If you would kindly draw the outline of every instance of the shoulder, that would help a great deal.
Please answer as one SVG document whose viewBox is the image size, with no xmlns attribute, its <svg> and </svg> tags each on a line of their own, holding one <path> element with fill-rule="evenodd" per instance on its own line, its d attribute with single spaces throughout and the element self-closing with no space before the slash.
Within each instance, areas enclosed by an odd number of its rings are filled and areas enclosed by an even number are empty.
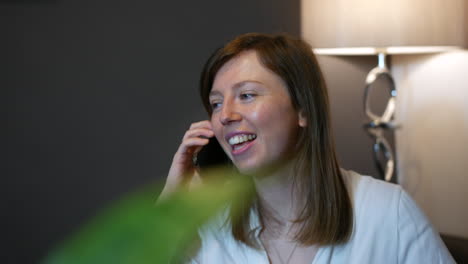
<svg viewBox="0 0 468 264">
<path fill-rule="evenodd" d="M 352 171 L 348 171 L 342 170 L 343 176 L 347 185 L 354 212 L 354 225 L 352 239 L 358 238 L 362 236 L 367 238 L 372 237 L 378 238 L 380 236 L 392 237 L 396 234 L 396 230 L 399 220 L 399 211 L 400 203 L 404 190 L 398 185 L 378 180 L 368 176 L 364 176 Z"/>
<path fill-rule="evenodd" d="M 452 259 L 435 228 L 431 225 L 427 218 L 417 205 L 404 189 L 398 185 L 378 180 L 368 176 L 364 176 L 352 171 L 341 170 L 348 188 L 354 211 L 354 222 L 353 233 L 349 242 L 340 249 L 351 257 L 367 262 L 373 262 L 385 259 L 385 263 L 454 263 Z"/>
<path fill-rule="evenodd" d="M 403 191 L 403 189 L 398 185 L 390 183 L 367 176 L 361 175 L 353 171 L 341 169 L 345 181 L 350 195 L 351 200 L 358 205 L 365 202 L 378 205 L 384 203 L 394 203 L 398 201 Z"/>
<path fill-rule="evenodd" d="M 401 227 L 407 225 L 412 224 L 420 226 L 425 226 L 430 225 L 427 218 L 414 201 L 401 186 L 373 178 L 369 176 L 364 176 L 352 171 L 342 170 L 349 192 L 352 201 L 357 222 L 366 220 L 366 224 L 370 225 L 374 224 L 380 226 L 384 224 L 390 224 Z"/>
<path fill-rule="evenodd" d="M 341 170 L 346 183 L 352 204 L 354 213 L 355 229 L 359 227 L 355 224 L 375 225 L 381 227 L 382 223 L 395 224 L 398 222 L 398 212 L 401 198 L 405 193 L 403 189 L 398 185 L 375 179 L 369 176 L 364 176 L 352 171 Z"/>
<path fill-rule="evenodd" d="M 354 208 L 355 228 L 357 228 L 364 223 L 369 227 L 375 226 L 381 232 L 383 227 L 389 226 L 392 228 L 399 228 L 406 225 L 428 226 L 429 222 L 424 214 L 412 199 L 401 186 L 373 178 L 369 176 L 364 176 L 352 171 L 342 170 Z"/>
</svg>

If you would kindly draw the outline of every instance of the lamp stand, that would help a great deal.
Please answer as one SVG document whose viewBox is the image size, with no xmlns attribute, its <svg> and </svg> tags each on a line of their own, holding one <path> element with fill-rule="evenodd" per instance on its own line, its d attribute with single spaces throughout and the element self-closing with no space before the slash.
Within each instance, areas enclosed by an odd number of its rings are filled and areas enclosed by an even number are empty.
<svg viewBox="0 0 468 264">
<path fill-rule="evenodd" d="M 394 123 L 394 118 L 397 90 L 396 92 L 395 83 L 386 63 L 386 58 L 387 54 L 384 52 L 380 52 L 377 54 L 378 58 L 378 66 L 372 69 L 368 74 L 366 78 L 366 83 L 364 97 L 364 111 L 370 121 L 363 126 L 368 133 L 374 140 L 373 149 L 374 159 L 382 179 L 386 181 L 391 181 L 393 177 L 395 169 L 394 153 L 390 145 L 384 136 L 384 132 L 387 131 L 394 130 L 396 127 Z M 372 111 L 370 105 L 370 93 L 373 83 L 381 76 L 387 78 L 390 84 L 389 90 L 390 96 L 383 114 L 379 116 Z"/>
</svg>

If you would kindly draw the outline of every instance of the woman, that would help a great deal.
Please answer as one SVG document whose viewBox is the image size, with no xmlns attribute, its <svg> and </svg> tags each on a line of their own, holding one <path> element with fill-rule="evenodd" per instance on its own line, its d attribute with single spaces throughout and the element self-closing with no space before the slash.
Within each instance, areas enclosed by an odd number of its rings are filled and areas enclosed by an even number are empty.
<svg viewBox="0 0 468 264">
<path fill-rule="evenodd" d="M 287 36 L 250 33 L 239 36 L 214 53 L 206 64 L 201 76 L 200 88 L 201 98 L 211 119 L 192 124 L 174 157 L 163 195 L 198 179 L 197 171 L 192 162 L 193 156 L 215 136 L 224 151 L 240 173 L 251 176 L 257 193 L 240 216 L 228 215 L 229 224 L 224 226 L 222 220 L 201 231 L 202 246 L 193 262 L 198 263 L 424 263 L 453 263 L 452 259 L 437 234 L 407 194 L 399 187 L 348 171 L 340 170 L 336 157 L 330 122 L 327 90 L 319 67 L 310 47 L 304 42 Z"/>
</svg>

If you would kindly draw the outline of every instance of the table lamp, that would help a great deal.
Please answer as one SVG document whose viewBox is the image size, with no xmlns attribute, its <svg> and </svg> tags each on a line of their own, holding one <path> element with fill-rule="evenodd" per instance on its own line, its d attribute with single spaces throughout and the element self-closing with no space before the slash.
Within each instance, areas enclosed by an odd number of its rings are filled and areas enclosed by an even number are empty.
<svg viewBox="0 0 468 264">
<path fill-rule="evenodd" d="M 394 81 L 386 61 L 387 56 L 392 55 L 427 53 L 439 53 L 462 48 L 468 46 L 468 0 L 373 0 L 301 0 L 301 33 L 303 38 L 311 44 L 316 54 L 337 56 L 368 55 L 378 56 L 378 65 L 369 72 L 365 82 L 364 97 L 364 110 L 369 119 L 365 126 L 366 130 L 375 139 L 374 150 L 374 157 L 379 166 L 383 167 L 381 176 L 387 181 L 391 181 L 394 174 L 394 154 L 384 135 L 384 131 L 395 129 L 394 119 L 397 91 Z M 370 109 L 369 98 L 370 91 L 375 80 L 380 77 L 387 78 L 390 84 L 389 90 L 390 98 L 382 115 L 377 115 Z M 387 160 L 383 164 L 379 164 L 378 159 L 379 154 Z"/>
</svg>

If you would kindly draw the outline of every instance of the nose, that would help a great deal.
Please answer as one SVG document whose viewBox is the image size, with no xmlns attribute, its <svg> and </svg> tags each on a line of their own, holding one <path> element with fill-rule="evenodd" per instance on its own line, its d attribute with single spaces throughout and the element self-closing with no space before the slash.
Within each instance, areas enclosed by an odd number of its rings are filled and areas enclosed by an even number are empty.
<svg viewBox="0 0 468 264">
<path fill-rule="evenodd" d="M 219 118 L 221 124 L 226 126 L 227 125 L 231 124 L 231 123 L 240 121 L 242 119 L 242 115 L 239 113 L 238 109 L 235 105 L 234 103 L 228 102 L 224 102 L 221 111 Z"/>
</svg>

